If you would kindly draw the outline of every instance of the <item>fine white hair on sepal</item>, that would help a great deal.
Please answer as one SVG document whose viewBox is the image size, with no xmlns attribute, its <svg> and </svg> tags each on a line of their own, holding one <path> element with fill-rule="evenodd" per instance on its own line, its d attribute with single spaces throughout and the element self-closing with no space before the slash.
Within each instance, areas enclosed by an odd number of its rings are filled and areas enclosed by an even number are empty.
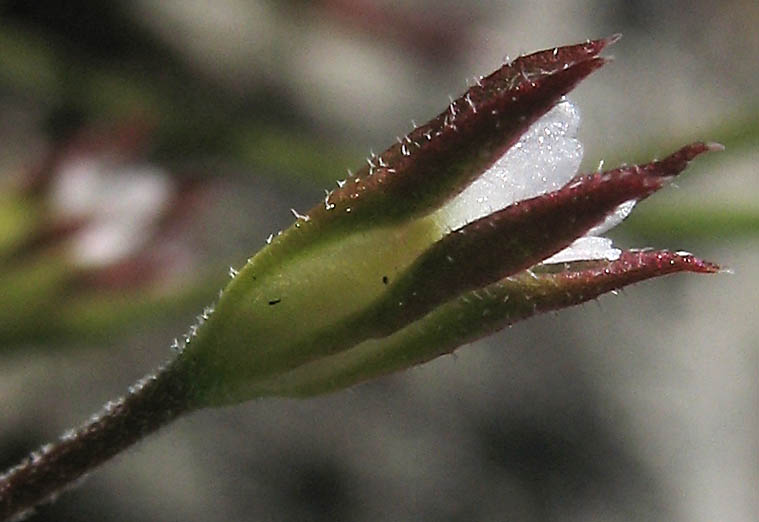
<svg viewBox="0 0 759 522">
<path fill-rule="evenodd" d="M 582 144 L 576 137 L 580 122 L 579 110 L 567 100 L 563 100 L 529 127 L 517 143 L 512 147 L 484 173 L 456 197 L 436 212 L 435 218 L 444 230 L 453 230 L 508 206 L 515 202 L 561 188 L 576 174 L 583 156 Z"/>
<path fill-rule="evenodd" d="M 580 261 L 601 260 L 616 261 L 621 255 L 621 250 L 613 247 L 611 239 L 602 237 L 590 236 L 585 236 L 577 239 L 568 247 L 543 261 L 542 264 L 554 264 Z"/>
</svg>

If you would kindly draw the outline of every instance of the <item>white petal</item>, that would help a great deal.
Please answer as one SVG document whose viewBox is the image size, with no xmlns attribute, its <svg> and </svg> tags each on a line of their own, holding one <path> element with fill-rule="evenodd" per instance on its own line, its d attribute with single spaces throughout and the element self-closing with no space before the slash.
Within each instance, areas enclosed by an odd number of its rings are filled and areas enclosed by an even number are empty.
<svg viewBox="0 0 759 522">
<path fill-rule="evenodd" d="M 436 212 L 436 219 L 445 230 L 455 229 L 506 207 L 515 202 L 561 188 L 577 173 L 584 151 L 576 135 L 580 122 L 579 110 L 566 99 L 556 106 L 533 124 L 514 146 L 490 168 L 455 198 Z"/>
<path fill-rule="evenodd" d="M 632 211 L 637 201 L 635 200 L 628 200 L 617 207 L 613 213 L 608 216 L 603 222 L 589 230 L 587 234 L 589 236 L 595 236 L 600 235 L 620 224 Z"/>
<path fill-rule="evenodd" d="M 621 254 L 621 250 L 613 247 L 611 240 L 607 238 L 591 236 L 585 236 L 577 239 L 568 247 L 542 262 L 544 264 L 551 264 L 590 260 L 606 260 L 613 261 L 618 259 Z"/>
</svg>

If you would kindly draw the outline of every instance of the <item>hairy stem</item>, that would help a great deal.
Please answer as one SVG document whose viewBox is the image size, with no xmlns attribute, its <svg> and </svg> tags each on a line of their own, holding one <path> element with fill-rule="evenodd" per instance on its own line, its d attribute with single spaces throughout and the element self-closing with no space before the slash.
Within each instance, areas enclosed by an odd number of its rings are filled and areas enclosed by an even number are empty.
<svg viewBox="0 0 759 522">
<path fill-rule="evenodd" d="M 21 518 L 40 503 L 50 499 L 97 466 L 125 449 L 147 435 L 192 409 L 190 401 L 190 387 L 181 374 L 180 365 L 171 364 L 153 375 L 149 375 L 131 387 L 126 397 L 107 403 L 102 411 L 82 426 L 63 435 L 59 441 L 44 446 L 23 461 L 0 476 L 0 521 Z"/>
</svg>

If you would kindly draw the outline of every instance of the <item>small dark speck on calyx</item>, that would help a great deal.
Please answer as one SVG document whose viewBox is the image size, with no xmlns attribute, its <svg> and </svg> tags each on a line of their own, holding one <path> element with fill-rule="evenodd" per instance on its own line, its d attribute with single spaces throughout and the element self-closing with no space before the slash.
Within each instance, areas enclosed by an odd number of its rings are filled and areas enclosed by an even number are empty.
<svg viewBox="0 0 759 522">
<path fill-rule="evenodd" d="M 383 284 L 387 285 L 389 281 L 388 276 L 387 277 L 386 275 L 382 277 L 382 280 Z"/>
<path fill-rule="evenodd" d="M 281 299 L 279 298 L 275 299 L 273 299 L 268 301 L 268 304 L 271 305 L 275 305 L 281 302 Z"/>
</svg>

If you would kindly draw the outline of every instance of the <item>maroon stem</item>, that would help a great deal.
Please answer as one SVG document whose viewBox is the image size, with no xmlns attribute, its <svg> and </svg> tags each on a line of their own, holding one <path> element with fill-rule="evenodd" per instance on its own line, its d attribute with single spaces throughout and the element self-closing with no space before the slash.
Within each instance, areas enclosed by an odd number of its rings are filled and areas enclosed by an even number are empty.
<svg viewBox="0 0 759 522">
<path fill-rule="evenodd" d="M 65 435 L 57 442 L 46 445 L 0 477 L 0 521 L 4 521 L 31 511 L 34 506 L 49 499 L 99 465 L 149 434 L 191 409 L 189 397 L 190 389 L 177 364 L 166 366 L 155 375 L 148 376 L 130 388 L 129 394 L 125 398 L 109 402 L 100 414 L 94 416 L 80 428 Z"/>
</svg>

